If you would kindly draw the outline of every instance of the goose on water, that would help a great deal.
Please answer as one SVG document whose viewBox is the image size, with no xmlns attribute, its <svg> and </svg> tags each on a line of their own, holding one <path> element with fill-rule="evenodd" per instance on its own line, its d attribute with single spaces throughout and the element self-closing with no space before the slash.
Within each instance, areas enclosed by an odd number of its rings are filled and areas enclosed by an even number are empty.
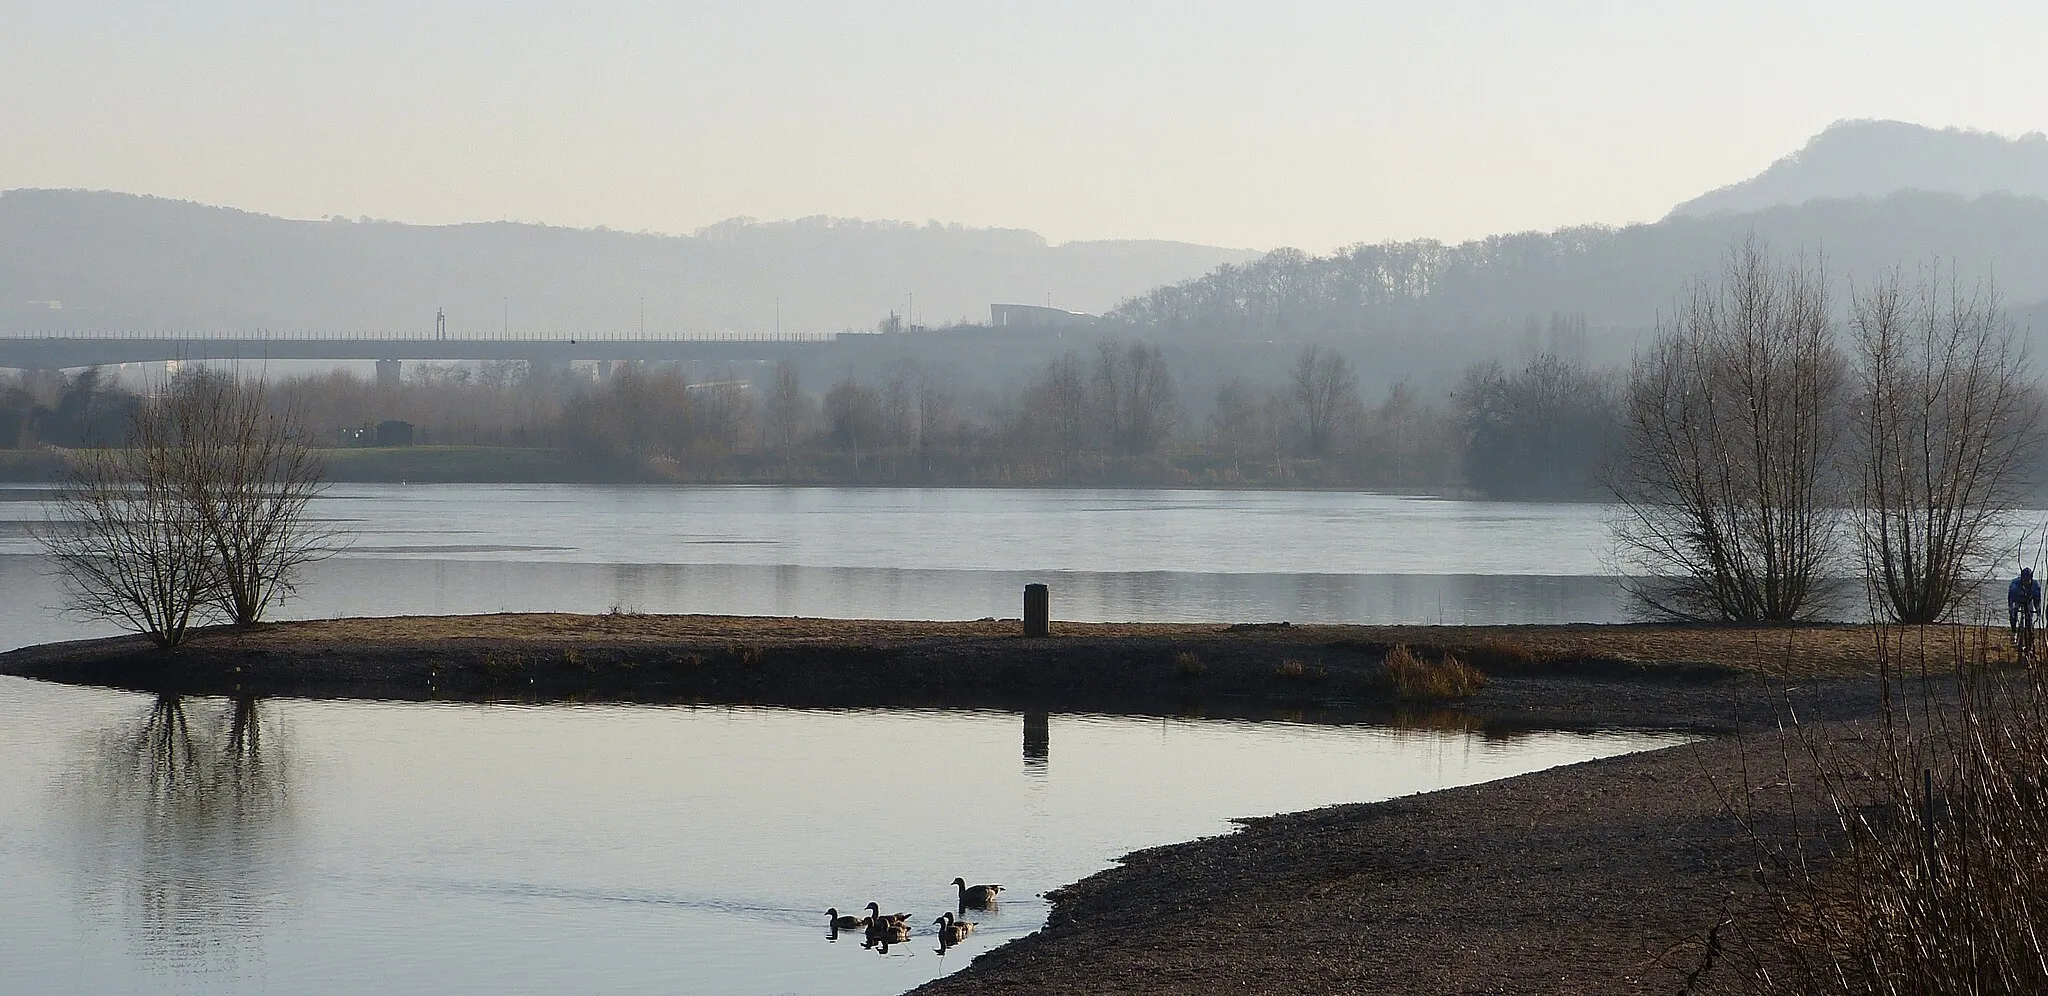
<svg viewBox="0 0 2048 996">
<path fill-rule="evenodd" d="M 952 883 L 959 889 L 959 905 L 963 908 L 987 908 L 995 902 L 998 894 L 1004 887 L 1000 885 L 980 885 L 968 886 L 963 878 L 955 878 Z"/>
<path fill-rule="evenodd" d="M 864 922 L 869 939 L 896 942 L 908 939 L 910 929 L 908 925 L 909 913 L 901 913 L 886 915 L 881 914 L 877 903 L 872 902 L 865 907 L 871 914 Z"/>
<path fill-rule="evenodd" d="M 839 930 L 850 930 L 863 927 L 869 922 L 868 918 L 841 915 L 835 908 L 828 908 L 827 914 L 832 927 Z"/>
<path fill-rule="evenodd" d="M 975 923 L 955 918 L 953 913 L 949 912 L 934 921 L 938 928 L 942 944 L 950 946 L 958 943 L 972 933 L 977 926 Z"/>
</svg>

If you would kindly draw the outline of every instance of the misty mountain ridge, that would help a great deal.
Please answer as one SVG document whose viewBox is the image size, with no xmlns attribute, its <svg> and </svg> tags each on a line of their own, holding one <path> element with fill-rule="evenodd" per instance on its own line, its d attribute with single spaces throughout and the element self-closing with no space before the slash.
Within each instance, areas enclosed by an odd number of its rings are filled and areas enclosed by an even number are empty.
<svg viewBox="0 0 2048 996">
<path fill-rule="evenodd" d="M 1775 206 L 1798 205 L 1814 199 L 1882 197 L 1909 189 L 1974 197 L 1997 193 L 2048 199 L 2048 135 L 2035 131 L 2014 139 L 1993 133 L 1953 127 L 1941 129 L 1892 120 L 1843 120 L 1833 124 L 1809 140 L 1804 147 L 1780 159 L 1753 178 L 1712 191 L 1676 205 L 1669 218 L 1747 212 Z"/>
<path fill-rule="evenodd" d="M 436 309 L 447 310 L 450 335 L 633 334 L 644 324 L 649 334 L 868 329 L 892 310 L 931 324 L 963 319 L 986 321 L 990 303 L 1044 303 L 1097 313 L 1134 294 L 1257 255 L 1247 251 L 1147 239 L 1052 243 L 1026 230 L 813 217 L 775 223 L 735 217 L 684 236 L 500 222 L 426 226 L 365 219 L 302 221 L 143 195 L 71 190 L 17 190 L 0 193 L 0 328 L 43 330 L 167 329 L 338 334 L 431 333 Z"/>
<path fill-rule="evenodd" d="M 1548 349 L 1603 365 L 1622 364 L 1697 280 L 1716 280 L 1731 248 L 1754 237 L 1775 257 L 1824 264 L 1837 315 L 1845 315 L 1853 291 L 1892 271 L 1931 268 L 1968 291 L 1993 277 L 2009 317 L 2030 334 L 2035 356 L 2048 355 L 2048 199 L 1999 194 L 1978 196 L 1905 191 L 1880 198 L 1819 199 L 1739 214 L 1723 213 L 1620 227 L 1589 226 L 1502 235 L 1450 244 L 1429 240 L 1360 244 L 1323 256 L 1287 248 L 1134 298 L 1105 314 L 1104 326 L 1125 336 L 1171 342 L 1331 343 L 1350 354 L 1365 384 L 1382 388 L 1403 380 L 1440 385 L 1454 382 L 1464 364 L 1475 358 L 1525 356 Z"/>
</svg>

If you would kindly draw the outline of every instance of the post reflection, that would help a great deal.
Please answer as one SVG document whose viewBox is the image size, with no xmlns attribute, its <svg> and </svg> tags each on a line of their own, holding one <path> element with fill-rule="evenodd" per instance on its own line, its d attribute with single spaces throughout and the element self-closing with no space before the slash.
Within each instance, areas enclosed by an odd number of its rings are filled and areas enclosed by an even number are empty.
<svg viewBox="0 0 2048 996">
<path fill-rule="evenodd" d="M 1026 712 L 1023 717 L 1023 739 L 1022 748 L 1023 762 L 1027 772 L 1045 773 L 1049 766 L 1049 714 L 1045 712 Z"/>
<path fill-rule="evenodd" d="M 104 732 L 91 754 L 81 801 L 96 832 L 83 869 L 95 907 L 122 926 L 149 959 L 179 968 L 206 969 L 233 962 L 259 945 L 264 921 L 288 900 L 278 869 L 291 818 L 288 766 L 266 729 L 265 711 L 255 697 L 205 701 L 160 694 L 135 724 Z"/>
</svg>

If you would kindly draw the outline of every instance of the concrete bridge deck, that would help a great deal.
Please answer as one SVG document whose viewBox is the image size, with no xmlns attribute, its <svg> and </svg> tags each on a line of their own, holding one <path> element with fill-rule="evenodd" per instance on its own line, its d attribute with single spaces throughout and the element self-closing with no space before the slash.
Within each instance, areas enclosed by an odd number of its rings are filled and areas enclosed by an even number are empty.
<svg viewBox="0 0 2048 996">
<path fill-rule="evenodd" d="M 117 333 L 34 335 L 0 333 L 0 369 L 57 370 L 141 362 L 230 360 L 371 360 L 394 364 L 406 360 L 514 360 L 556 367 L 578 361 L 619 362 L 737 362 L 777 358 L 799 348 L 874 337 L 863 333 L 786 334 L 766 336 L 642 337 L 501 337 L 497 338 L 323 337 Z"/>
</svg>

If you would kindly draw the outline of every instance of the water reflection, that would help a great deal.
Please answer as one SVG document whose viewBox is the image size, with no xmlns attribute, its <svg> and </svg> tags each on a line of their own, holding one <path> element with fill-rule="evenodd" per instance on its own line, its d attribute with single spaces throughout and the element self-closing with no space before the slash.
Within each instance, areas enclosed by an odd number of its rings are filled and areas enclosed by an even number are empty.
<svg viewBox="0 0 2048 996">
<path fill-rule="evenodd" d="M 278 700 L 166 699 L 0 678 L 0 896 L 0 993 L 713 992 L 752 996 L 805 991 L 867 996 L 906 992 L 1046 923 L 1045 890 L 1104 869 L 1130 850 L 1229 831 L 1233 818 L 1416 793 L 1669 742 L 1669 738 L 1528 733 L 1496 740 L 1457 730 L 1455 718 L 1416 717 L 1420 729 L 1060 714 L 1062 767 L 1056 779 L 1020 764 L 1021 713 L 621 706 L 526 707 Z M 839 943 L 818 947 L 817 917 L 830 903 L 849 913 L 880 897 L 916 914 L 911 940 L 863 947 L 864 929 L 841 930 Z M 955 956 L 930 922 L 974 882 L 1008 883 L 1000 912 L 967 913 L 980 926 Z M 878 782 L 848 773 L 848 744 L 881 744 L 901 758 L 945 758 L 944 770 Z"/>
<path fill-rule="evenodd" d="M 1023 738 L 1022 749 L 1023 761 L 1026 772 L 1042 774 L 1047 770 L 1049 762 L 1049 714 L 1041 711 L 1023 713 Z"/>
<path fill-rule="evenodd" d="M 83 873 L 92 887 L 93 906 L 126 927 L 146 959 L 178 968 L 201 969 L 232 963 L 258 946 L 266 919 L 289 900 L 278 870 L 281 844 L 291 820 L 290 774 L 257 698 L 205 701 L 162 694 L 133 723 L 102 732 L 86 757 L 89 768 L 76 783 L 88 787 L 74 797 L 93 831 Z"/>
</svg>

